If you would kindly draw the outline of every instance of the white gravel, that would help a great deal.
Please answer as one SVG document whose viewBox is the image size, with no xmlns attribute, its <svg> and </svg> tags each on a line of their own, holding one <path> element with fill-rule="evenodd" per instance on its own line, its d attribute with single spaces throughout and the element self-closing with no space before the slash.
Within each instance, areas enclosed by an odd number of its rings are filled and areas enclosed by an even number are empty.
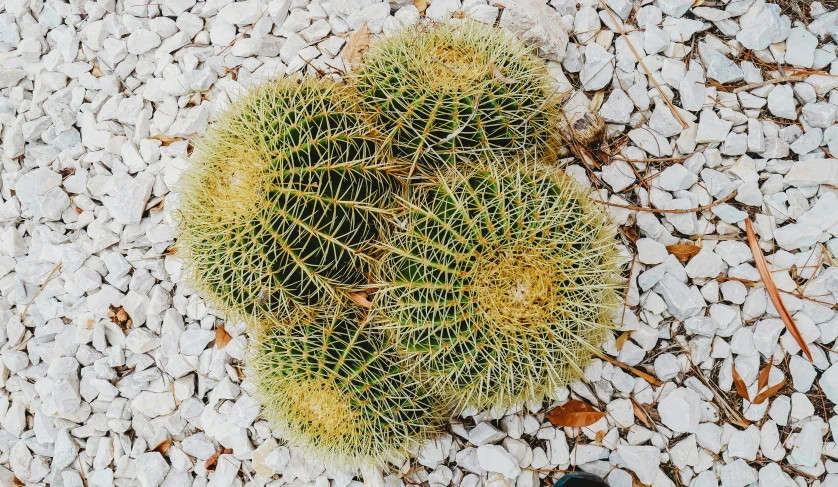
<svg viewBox="0 0 838 487">
<path fill-rule="evenodd" d="M 640 377 L 597 359 L 586 368 L 586 379 L 557 392 L 557 404 L 577 397 L 609 413 L 587 429 L 554 428 L 543 418 L 548 405 L 526 404 L 508 411 L 466 412 L 447 433 L 427 444 L 412 461 L 388 471 L 349 472 L 310 462 L 270 429 L 239 373 L 245 342 L 242 325 L 224 324 L 234 339 L 220 351 L 214 344 L 216 326 L 224 321 L 180 284 L 180 264 L 168 251 L 175 241 L 170 210 L 176 206 L 175 186 L 189 154 L 188 137 L 203 131 L 214 115 L 253 82 L 286 73 L 340 73 L 346 65 L 339 54 L 349 35 L 365 23 L 375 36 L 386 35 L 420 18 L 411 1 L 343 0 L 161 0 L 7 0 L 0 5 L 0 125 L 2 129 L 0 221 L 0 485 L 106 486 L 281 486 L 347 487 L 361 481 L 372 486 L 536 487 L 574 466 L 606 477 L 612 487 L 637 485 L 708 487 L 835 485 L 838 481 L 836 339 L 838 335 L 838 270 L 833 268 L 838 247 L 838 67 L 838 15 L 815 1 L 805 24 L 792 20 L 780 6 L 760 0 L 722 2 L 683 0 L 550 0 L 432 0 L 424 15 L 435 20 L 464 15 L 510 29 L 547 58 L 559 89 L 569 93 L 568 112 L 594 105 L 614 135 L 628 134 L 626 145 L 603 166 L 586 171 L 578 161 L 565 161 L 568 172 L 612 204 L 646 207 L 643 211 L 611 206 L 612 217 L 638 234 L 625 308 L 617 315 L 627 338 L 612 337 L 602 348 L 619 360 L 656 376 L 664 385 L 655 388 Z M 766 295 L 743 235 L 749 211 L 777 284 L 815 359 L 806 361 Z M 781 392 L 760 405 L 739 400 L 733 392 L 732 365 L 755 397 L 759 373 L 770 359 L 774 364 L 768 386 L 789 381 Z M 703 250 L 681 264 L 665 247 L 692 239 Z M 690 209 L 716 203 L 736 191 L 736 197 L 702 212 L 658 213 L 647 209 Z M 132 321 L 127 331 L 109 317 L 121 308 Z M 810 70 L 788 82 L 759 84 L 802 69 Z M 734 94 L 744 82 L 757 85 Z"/>
</svg>

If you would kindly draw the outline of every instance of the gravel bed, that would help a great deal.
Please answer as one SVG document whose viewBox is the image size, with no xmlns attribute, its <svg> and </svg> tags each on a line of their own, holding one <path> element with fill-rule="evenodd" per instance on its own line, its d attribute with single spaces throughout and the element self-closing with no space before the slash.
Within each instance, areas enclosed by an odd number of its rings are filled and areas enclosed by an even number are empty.
<svg viewBox="0 0 838 487">
<path fill-rule="evenodd" d="M 610 486 L 771 487 L 838 486 L 838 415 L 838 353 L 832 349 L 838 334 L 838 268 L 833 267 L 838 248 L 838 98 L 838 14 L 817 3 L 776 4 L 760 0 L 460 0 L 245 0 L 6 0 L 0 3 L 0 126 L 2 130 L 0 226 L 0 485 L 199 487 L 257 486 L 374 487 L 539 487 L 576 468 L 605 476 Z M 620 226 L 631 271 L 619 331 L 602 348 L 641 375 L 597 359 L 586 370 L 586 379 L 557 392 L 557 401 L 502 411 L 468 411 L 406 464 L 354 472 L 314 463 L 282 440 L 261 417 L 242 368 L 246 339 L 243 325 L 227 322 L 182 285 L 172 223 L 178 200 L 174 189 L 191 151 L 189 138 L 204 131 L 213 116 L 252 83 L 284 74 L 340 75 L 348 64 L 340 54 L 349 37 L 365 25 L 373 37 L 385 36 L 421 19 L 469 18 L 506 27 L 539 50 L 566 97 L 568 118 L 592 108 L 608 123 L 609 144 L 561 161 L 567 172 L 598 194 Z M 752 220 L 776 284 L 814 359 L 807 360 L 767 295 L 745 235 L 745 219 Z M 554 428 L 545 418 L 546 410 L 571 398 L 585 400 L 609 414 L 587 428 Z M 772 361 L 767 387 L 778 389 L 760 405 L 741 398 L 734 389 L 734 367 L 752 399 L 758 395 L 758 374 Z M 688 243 L 701 248 L 681 262 L 668 246 Z M 661 385 L 643 379 L 650 373 Z"/>
</svg>

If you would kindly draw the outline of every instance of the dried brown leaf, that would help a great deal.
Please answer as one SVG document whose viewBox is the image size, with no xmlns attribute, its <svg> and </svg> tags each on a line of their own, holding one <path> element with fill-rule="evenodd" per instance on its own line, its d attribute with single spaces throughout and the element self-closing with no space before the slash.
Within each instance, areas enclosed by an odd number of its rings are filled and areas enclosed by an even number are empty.
<svg viewBox="0 0 838 487">
<path fill-rule="evenodd" d="M 355 293 L 350 293 L 349 295 L 353 302 L 364 308 L 369 309 L 372 307 L 372 303 L 367 299 L 367 294 L 362 292 L 357 292 Z"/>
<path fill-rule="evenodd" d="M 667 251 L 674 256 L 681 262 L 685 262 L 701 251 L 701 247 L 691 244 L 676 244 L 674 245 L 666 246 Z"/>
<path fill-rule="evenodd" d="M 424 16 L 424 14 L 429 5 L 429 4 L 428 0 L 414 0 L 414 5 L 422 16 Z"/>
<path fill-rule="evenodd" d="M 222 349 L 232 340 L 232 336 L 227 332 L 223 323 L 218 325 L 216 329 L 215 342 L 216 346 L 219 350 Z"/>
<path fill-rule="evenodd" d="M 764 389 L 768 384 L 770 373 L 772 366 L 772 362 L 770 358 L 767 364 L 760 374 L 758 380 L 758 387 L 757 391 L 758 393 Z"/>
<path fill-rule="evenodd" d="M 753 404 L 762 404 L 766 400 L 776 394 L 782 389 L 786 382 L 786 378 L 784 376 L 780 383 L 776 384 L 775 386 L 771 387 L 760 393 L 756 397 L 753 402 Z"/>
<path fill-rule="evenodd" d="M 594 441 L 598 445 L 602 445 L 602 442 L 606 433 L 604 430 L 600 430 L 596 433 Z"/>
<path fill-rule="evenodd" d="M 148 137 L 149 139 L 153 139 L 161 141 L 163 146 L 168 146 L 175 142 L 180 141 L 185 139 L 172 137 L 165 134 L 157 134 Z"/>
<path fill-rule="evenodd" d="M 784 324 L 803 352 L 806 357 L 812 362 L 813 358 L 809 349 L 808 345 L 804 340 L 792 317 L 785 307 L 778 290 L 774 282 L 763 253 L 759 246 L 758 240 L 754 232 L 750 218 L 746 218 L 745 220 L 748 243 L 754 256 L 756 266 L 764 283 L 767 292 L 773 304 Z"/>
<path fill-rule="evenodd" d="M 171 440 L 167 438 L 167 439 L 162 442 L 152 449 L 152 451 L 156 451 L 160 453 L 165 455 L 170 447 L 171 447 Z"/>
<path fill-rule="evenodd" d="M 652 425 L 646 413 L 640 405 L 639 405 L 632 399 L 633 408 L 635 417 L 636 417 L 645 425 L 649 428 L 652 428 Z"/>
<path fill-rule="evenodd" d="M 369 48 L 371 37 L 367 22 L 365 22 L 358 30 L 350 36 L 341 53 L 344 60 L 351 66 L 355 66 L 361 61 L 364 54 Z"/>
<path fill-rule="evenodd" d="M 616 349 L 620 351 L 625 344 L 631 333 L 632 332 L 626 331 L 625 330 L 615 341 Z"/>
<path fill-rule="evenodd" d="M 212 456 L 208 458 L 205 464 L 205 469 L 209 471 L 214 471 L 220 455 L 223 454 L 228 454 L 232 453 L 232 449 L 219 448 L 219 450 L 215 452 Z"/>
<path fill-rule="evenodd" d="M 598 411 L 592 406 L 584 401 L 576 400 L 570 400 L 565 404 L 553 409 L 547 413 L 546 417 L 554 426 L 565 427 L 584 427 L 592 425 L 605 416 L 605 412 Z"/>
<path fill-rule="evenodd" d="M 747 387 L 743 380 L 738 373 L 732 364 L 732 374 L 733 380 L 737 394 L 741 397 L 746 400 L 750 400 L 747 389 Z"/>
<path fill-rule="evenodd" d="M 16 487 L 25 487 L 25 483 L 20 480 L 15 476 L 13 476 L 12 481 L 13 485 Z"/>
<path fill-rule="evenodd" d="M 494 78 L 500 82 L 506 84 L 516 84 L 517 82 L 515 79 L 509 78 L 503 75 L 499 68 L 491 61 L 489 65 L 491 71 Z"/>
<path fill-rule="evenodd" d="M 603 353 L 598 355 L 601 358 L 613 364 L 631 372 L 639 377 L 643 378 L 645 380 L 650 384 L 657 386 L 661 386 L 663 383 L 659 380 L 653 376 L 639 369 L 627 365 L 608 356 Z"/>
</svg>

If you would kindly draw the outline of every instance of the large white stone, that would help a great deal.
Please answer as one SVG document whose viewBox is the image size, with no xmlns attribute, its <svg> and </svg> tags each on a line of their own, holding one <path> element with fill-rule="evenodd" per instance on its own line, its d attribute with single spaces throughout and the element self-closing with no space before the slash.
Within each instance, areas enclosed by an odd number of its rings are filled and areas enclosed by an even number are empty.
<svg viewBox="0 0 838 487">
<path fill-rule="evenodd" d="M 170 466 L 159 452 L 146 452 L 137 457 L 135 466 L 138 480 L 141 487 L 157 487 L 163 482 L 170 468 Z"/>
<path fill-rule="evenodd" d="M 799 161 L 793 164 L 791 168 L 784 178 L 784 183 L 791 186 L 799 187 L 816 186 L 822 184 L 828 184 L 838 186 L 838 160 L 834 159 L 808 159 L 803 161 Z"/>
<path fill-rule="evenodd" d="M 814 467 L 821 458 L 821 451 L 823 447 L 823 435 L 821 431 L 821 422 L 810 421 L 803 425 L 802 429 L 798 436 L 795 440 L 790 453 L 791 458 L 794 464 L 806 467 Z"/>
<path fill-rule="evenodd" d="M 536 0 L 503 0 L 504 8 L 499 25 L 516 34 L 527 45 L 537 49 L 540 56 L 550 60 L 561 62 L 565 57 L 567 52 L 568 36 L 559 13 L 544 2 Z"/>
<path fill-rule="evenodd" d="M 681 433 L 696 433 L 701 417 L 701 397 L 692 389 L 681 387 L 672 392 L 668 395 L 659 403 L 657 408 L 663 424 L 674 431 Z"/>
<path fill-rule="evenodd" d="M 796 104 L 792 87 L 786 84 L 781 84 L 776 86 L 769 94 L 767 99 L 769 111 L 774 115 L 781 118 L 792 120 L 797 120 L 797 113 L 795 108 Z"/>
<path fill-rule="evenodd" d="M 707 64 L 706 68 L 707 76 L 723 84 L 739 81 L 744 78 L 744 74 L 741 68 L 734 62 L 721 53 L 704 42 L 699 42 L 699 51 L 702 57 Z"/>
<path fill-rule="evenodd" d="M 655 480 L 660 463 L 661 453 L 657 447 L 651 446 L 639 446 L 619 445 L 617 450 L 626 467 L 637 475 L 638 480 L 644 484 L 651 485 Z"/>
<path fill-rule="evenodd" d="M 517 461 L 513 456 L 502 447 L 497 445 L 482 445 L 477 448 L 477 456 L 480 467 L 489 472 L 495 472 L 500 473 L 509 479 L 513 479 L 517 478 L 521 471 Z"/>
<path fill-rule="evenodd" d="M 603 88 L 611 82 L 614 70 L 613 63 L 614 55 L 610 53 L 597 43 L 591 43 L 586 46 L 583 55 L 583 65 L 580 75 L 580 79 L 586 91 L 595 91 Z"/>
<path fill-rule="evenodd" d="M 803 26 L 799 26 L 791 29 L 786 44 L 786 48 L 785 63 L 799 67 L 812 68 L 814 61 L 815 51 L 818 45 L 818 41 L 817 37 L 813 35 Z"/>
<path fill-rule="evenodd" d="M 742 29 L 736 34 L 736 38 L 744 47 L 754 50 L 766 49 L 771 44 L 779 42 L 789 37 L 790 19 L 784 15 L 780 15 L 780 6 L 773 4 L 768 4 L 763 0 L 756 0 L 750 7 L 746 13 L 739 18 Z"/>
<path fill-rule="evenodd" d="M 118 173 L 111 176 L 103 186 L 102 190 L 105 195 L 101 200 L 114 219 L 121 224 L 135 224 L 140 222 L 145 209 L 145 205 L 149 198 L 154 184 L 154 177 L 144 171 L 133 178 L 125 173 Z"/>
</svg>

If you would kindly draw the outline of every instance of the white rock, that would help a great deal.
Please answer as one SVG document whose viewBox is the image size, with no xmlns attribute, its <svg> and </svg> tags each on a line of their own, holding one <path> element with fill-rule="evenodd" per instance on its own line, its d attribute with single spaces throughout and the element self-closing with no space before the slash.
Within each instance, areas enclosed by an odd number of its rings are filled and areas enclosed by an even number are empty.
<svg viewBox="0 0 838 487">
<path fill-rule="evenodd" d="M 130 54 L 142 54 L 158 47 L 161 43 L 161 38 L 157 33 L 144 29 L 137 29 L 128 36 L 127 41 L 127 49 Z"/>
<path fill-rule="evenodd" d="M 176 409 L 174 398 L 171 392 L 161 392 L 141 391 L 132 401 L 132 407 L 149 418 L 153 418 L 170 414 Z"/>
<path fill-rule="evenodd" d="M 819 147 L 823 138 L 823 131 L 819 128 L 810 128 L 807 132 L 802 135 L 790 145 L 790 148 L 794 153 L 802 155 L 807 154 L 811 152 Z"/>
<path fill-rule="evenodd" d="M 744 74 L 737 64 L 729 59 L 724 55 L 704 42 L 699 42 L 699 51 L 707 64 L 707 76 L 723 84 L 739 81 L 744 78 Z"/>
<path fill-rule="evenodd" d="M 649 446 L 637 446 L 619 445 L 617 450 L 626 467 L 635 473 L 640 481 L 645 484 L 650 485 L 655 481 L 661 458 L 661 452 L 657 447 Z"/>
<path fill-rule="evenodd" d="M 781 16 L 779 6 L 774 4 L 766 4 L 764 0 L 756 0 L 739 20 L 742 28 L 736 35 L 736 39 L 747 49 L 760 50 L 768 48 L 770 44 L 780 42 L 788 37 L 790 25 L 790 20 L 786 15 Z"/>
<path fill-rule="evenodd" d="M 811 34 L 805 27 L 800 26 L 791 29 L 786 44 L 786 50 L 785 63 L 790 64 L 797 67 L 812 68 L 814 61 L 814 57 L 818 42 L 817 37 Z"/>
<path fill-rule="evenodd" d="M 476 446 L 481 446 L 487 444 L 496 443 L 506 437 L 506 433 L 499 430 L 489 423 L 487 422 L 482 422 L 469 432 L 469 441 Z"/>
<path fill-rule="evenodd" d="M 701 397 L 691 389 L 682 387 L 677 389 L 665 397 L 658 405 L 658 412 L 664 425 L 676 432 L 683 433 L 696 433 L 701 416 Z"/>
<path fill-rule="evenodd" d="M 767 99 L 769 111 L 775 116 L 791 120 L 797 120 L 797 115 L 793 91 L 790 85 L 784 84 L 779 84 L 770 92 Z"/>
<path fill-rule="evenodd" d="M 696 315 L 703 310 L 706 304 L 698 291 L 693 292 L 693 290 L 667 273 L 661 279 L 655 286 L 655 290 L 666 302 L 670 313 L 679 320 L 683 320 Z"/>
<path fill-rule="evenodd" d="M 599 113 L 606 122 L 621 124 L 625 124 L 629 123 L 631 114 L 634 109 L 634 104 L 625 91 L 618 89 L 614 89 L 611 93 L 606 101 L 600 109 Z"/>
<path fill-rule="evenodd" d="M 798 355 L 794 355 L 790 358 L 789 365 L 789 371 L 792 377 L 794 387 L 798 392 L 805 393 L 810 390 L 817 374 L 812 364 L 806 359 Z"/>
<path fill-rule="evenodd" d="M 630 165 L 626 161 L 618 160 L 602 168 L 602 179 L 609 184 L 614 192 L 619 192 L 629 187 L 636 181 L 636 177 Z"/>
<path fill-rule="evenodd" d="M 117 173 L 110 177 L 102 187 L 102 191 L 106 196 L 101 199 L 115 221 L 122 224 L 134 224 L 140 222 L 154 183 L 154 177 L 144 171 L 133 178 L 126 173 Z"/>
<path fill-rule="evenodd" d="M 137 474 L 137 479 L 142 487 L 157 487 L 162 484 L 170 468 L 169 464 L 165 460 L 159 452 L 149 452 L 141 454 L 137 457 L 135 466 Z"/>
<path fill-rule="evenodd" d="M 190 328 L 181 335 L 179 342 L 181 351 L 184 355 L 191 356 L 197 356 L 201 354 L 209 343 L 210 342 L 215 339 L 215 332 L 208 330 Z"/>
<path fill-rule="evenodd" d="M 580 79 L 586 91 L 595 91 L 603 88 L 612 80 L 614 68 L 612 62 L 615 56 L 596 43 L 591 43 L 586 46 L 583 55 L 583 65 L 580 75 Z"/>
<path fill-rule="evenodd" d="M 503 1 L 504 8 L 499 25 L 514 33 L 528 46 L 536 48 L 540 56 L 550 60 L 561 62 L 565 57 L 567 53 L 568 36 L 560 15 L 545 3 L 537 0 L 507 0 Z"/>
<path fill-rule="evenodd" d="M 738 459 L 728 464 L 721 467 L 721 487 L 744 487 L 757 481 L 758 477 L 757 471 L 751 467 L 742 459 Z"/>
<path fill-rule="evenodd" d="M 477 456 L 480 467 L 489 472 L 495 472 L 500 473 L 509 479 L 513 479 L 517 478 L 521 471 L 517 461 L 510 453 L 500 446 L 496 445 L 482 445 L 477 448 Z"/>
<path fill-rule="evenodd" d="M 675 191 L 688 189 L 697 182 L 699 176 L 685 168 L 682 164 L 673 164 L 662 171 L 658 177 L 657 182 L 661 188 L 667 191 Z"/>
<path fill-rule="evenodd" d="M 784 183 L 791 186 L 800 187 L 816 186 L 822 184 L 838 185 L 838 160 L 834 159 L 808 159 L 794 163 L 789 171 L 784 178 Z"/>
<path fill-rule="evenodd" d="M 444 20 L 452 13 L 460 8 L 460 0 L 434 0 L 425 12 L 426 16 L 435 20 Z"/>
<path fill-rule="evenodd" d="M 752 425 L 743 431 L 736 431 L 732 434 L 728 443 L 728 452 L 731 457 L 736 458 L 740 458 L 754 462 L 760 443 L 760 431 L 756 426 Z"/>
<path fill-rule="evenodd" d="M 818 382 L 823 392 L 830 401 L 834 403 L 838 403 L 838 363 L 828 368 L 821 376 Z"/>
<path fill-rule="evenodd" d="M 663 13 L 676 18 L 681 17 L 693 4 L 687 0 L 657 0 L 657 5 Z M 650 481 L 643 483 L 652 483 Z"/>
<path fill-rule="evenodd" d="M 697 143 L 723 142 L 727 136 L 732 126 L 732 122 L 726 120 L 720 119 L 714 110 L 710 109 L 706 109 L 701 112 L 696 139 Z"/>
<path fill-rule="evenodd" d="M 794 464 L 806 467 L 814 467 L 821 458 L 821 451 L 823 447 L 823 435 L 821 431 L 821 422 L 810 422 L 804 424 L 801 431 L 795 440 L 790 453 L 791 458 L 794 462 Z"/>
<path fill-rule="evenodd" d="M 268 7 L 257 0 L 246 0 L 248 1 L 230 3 L 221 9 L 217 16 L 230 24 L 243 26 L 254 24 L 264 12 L 266 15 Z"/>
<path fill-rule="evenodd" d="M 672 147 L 666 137 L 645 126 L 640 128 L 631 130 L 628 135 L 632 142 L 654 157 L 664 157 L 671 156 L 673 152 Z"/>
</svg>

